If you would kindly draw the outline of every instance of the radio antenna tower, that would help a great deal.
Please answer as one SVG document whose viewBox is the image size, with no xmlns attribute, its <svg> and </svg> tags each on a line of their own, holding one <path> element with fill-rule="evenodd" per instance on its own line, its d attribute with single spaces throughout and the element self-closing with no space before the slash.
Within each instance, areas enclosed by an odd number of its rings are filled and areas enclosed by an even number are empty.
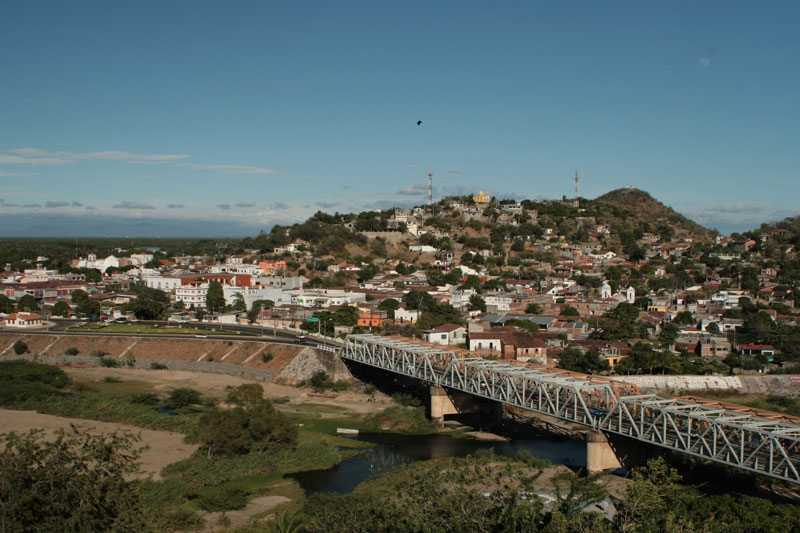
<svg viewBox="0 0 800 533">
<path fill-rule="evenodd" d="M 429 183 L 428 190 L 428 205 L 432 205 L 433 203 L 433 199 L 432 182 L 433 174 L 429 169 L 428 176 Z"/>
<path fill-rule="evenodd" d="M 573 206 L 578 208 L 579 204 L 579 179 L 578 172 L 576 169 L 575 173 L 574 182 L 575 198 L 574 196 Z"/>
</svg>

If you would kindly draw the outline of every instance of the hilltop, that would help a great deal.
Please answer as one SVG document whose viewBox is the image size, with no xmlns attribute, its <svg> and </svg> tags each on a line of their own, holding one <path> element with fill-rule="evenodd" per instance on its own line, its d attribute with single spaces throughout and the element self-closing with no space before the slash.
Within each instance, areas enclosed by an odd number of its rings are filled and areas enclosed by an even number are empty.
<svg viewBox="0 0 800 533">
<path fill-rule="evenodd" d="M 713 236 L 714 232 L 694 222 L 655 199 L 648 192 L 633 188 L 622 188 L 611 191 L 596 198 L 591 204 L 598 212 L 619 222 L 632 217 L 632 223 L 639 226 L 651 226 L 651 231 L 668 226 L 672 228 L 676 237 L 689 238 L 696 240 L 707 240 Z"/>
</svg>

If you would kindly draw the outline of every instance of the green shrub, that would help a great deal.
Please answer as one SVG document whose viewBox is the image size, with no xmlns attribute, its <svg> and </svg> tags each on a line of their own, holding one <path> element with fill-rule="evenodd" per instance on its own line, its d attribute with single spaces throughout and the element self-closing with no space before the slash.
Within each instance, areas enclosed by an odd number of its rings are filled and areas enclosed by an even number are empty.
<svg viewBox="0 0 800 533">
<path fill-rule="evenodd" d="M 12 346 L 14 351 L 16 355 L 22 355 L 28 352 L 30 350 L 29 349 L 26 343 L 21 340 L 17 340 Z"/>
<path fill-rule="evenodd" d="M 109 353 L 101 350 L 92 350 L 89 355 L 93 357 L 102 357 L 108 354 Z"/>
<path fill-rule="evenodd" d="M 158 395 L 154 393 L 139 393 L 141 394 L 136 394 L 131 397 L 131 402 L 136 404 L 149 405 L 153 406 L 158 404 L 161 401 Z"/>
<path fill-rule="evenodd" d="M 66 386 L 69 382 L 68 376 L 60 369 L 56 367 L 38 363 L 25 361 L 2 361 L 0 364 L 0 383 L 15 382 L 38 382 L 60 388 Z"/>
<path fill-rule="evenodd" d="M 203 400 L 201 393 L 195 389 L 187 388 L 178 388 L 170 391 L 167 400 L 168 405 L 172 408 L 181 408 L 196 404 L 201 404 Z"/>
<path fill-rule="evenodd" d="M 120 362 L 114 359 L 104 357 L 100 357 L 99 363 L 101 367 L 111 368 L 115 368 L 120 366 Z"/>
<path fill-rule="evenodd" d="M 152 362 L 150 365 L 150 369 L 153 370 L 164 370 L 168 368 L 167 365 L 160 363 L 156 362 Z"/>
<path fill-rule="evenodd" d="M 222 486 L 220 487 L 212 487 L 204 490 L 199 494 L 198 501 L 201 508 L 209 512 L 217 512 L 241 509 L 245 507 L 247 503 L 247 496 L 245 491 L 237 487 L 228 487 Z"/>
<path fill-rule="evenodd" d="M 117 377 L 111 376 L 107 376 L 104 378 L 104 382 L 107 383 L 117 383 L 121 382 L 121 379 Z"/>
<path fill-rule="evenodd" d="M 308 382 L 312 387 L 315 392 L 322 392 L 327 390 L 333 388 L 334 384 L 329 375 L 323 370 L 318 371 L 314 372 Z"/>
<path fill-rule="evenodd" d="M 274 359 L 274 355 L 272 354 L 266 353 L 261 355 L 262 362 L 267 363 Z"/>
<path fill-rule="evenodd" d="M 65 354 L 67 355 L 74 356 L 79 354 L 79 350 L 78 349 L 74 347 L 70 347 L 65 350 Z"/>
<path fill-rule="evenodd" d="M 416 397 L 411 394 L 405 393 L 394 393 L 391 397 L 394 402 L 404 406 L 411 407 L 418 407 L 422 405 L 420 399 Z"/>
<path fill-rule="evenodd" d="M 0 404 L 8 405 L 14 403 L 41 399 L 56 394 L 69 383 L 69 378 L 61 369 L 43 364 L 25 361 L 2 361 L 0 365 Z"/>
</svg>

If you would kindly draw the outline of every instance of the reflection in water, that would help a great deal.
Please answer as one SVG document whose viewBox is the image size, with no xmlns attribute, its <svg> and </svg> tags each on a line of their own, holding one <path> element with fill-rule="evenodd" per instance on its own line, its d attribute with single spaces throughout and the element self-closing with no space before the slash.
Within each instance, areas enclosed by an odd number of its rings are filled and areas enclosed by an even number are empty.
<svg viewBox="0 0 800 533">
<path fill-rule="evenodd" d="M 290 476 L 298 481 L 307 493 L 326 492 L 349 493 L 361 482 L 378 476 L 408 463 L 436 458 L 468 455 L 482 449 L 494 448 L 497 454 L 513 457 L 521 450 L 526 450 L 534 456 L 550 460 L 554 463 L 575 466 L 585 466 L 585 442 L 575 440 L 516 440 L 505 442 L 491 442 L 460 439 L 445 435 L 362 434 L 352 438 L 377 444 L 360 455 L 346 460 L 330 469 L 297 473 Z"/>
</svg>

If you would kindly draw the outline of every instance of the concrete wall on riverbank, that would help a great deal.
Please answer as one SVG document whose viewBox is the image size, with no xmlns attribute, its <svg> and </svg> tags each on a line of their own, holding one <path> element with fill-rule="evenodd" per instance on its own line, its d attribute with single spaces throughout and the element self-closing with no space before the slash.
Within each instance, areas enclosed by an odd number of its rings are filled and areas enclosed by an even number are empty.
<svg viewBox="0 0 800 533">
<path fill-rule="evenodd" d="M 800 376 L 780 375 L 751 375 L 729 376 L 649 376 L 625 376 L 610 378 L 636 385 L 643 392 L 663 392 L 667 391 L 676 392 L 682 391 L 701 395 L 703 391 L 729 391 L 747 394 L 756 394 L 760 395 L 775 394 L 793 396 L 800 396 Z"/>
<path fill-rule="evenodd" d="M 169 369 L 221 373 L 261 380 L 270 380 L 304 350 L 302 346 L 266 343 L 258 340 L 227 340 L 219 339 L 165 338 L 126 336 L 74 335 L 43 335 L 0 332 L 0 360 L 17 357 L 12 346 L 19 339 L 29 347 L 27 357 L 38 357 L 43 363 L 82 366 L 99 364 L 99 357 L 88 356 L 93 352 L 99 353 L 122 364 L 133 363 L 136 368 L 148 368 L 155 362 L 167 365 Z M 64 353 L 71 349 L 78 350 L 78 355 L 70 356 Z"/>
<path fill-rule="evenodd" d="M 223 363 L 185 361 L 167 360 L 157 361 L 149 360 L 137 360 L 119 365 L 142 369 L 150 369 L 152 363 L 162 364 L 170 370 L 179 370 L 195 372 L 204 372 L 224 374 L 262 381 L 270 381 L 274 378 L 275 374 L 269 371 L 255 368 Z M 21 360 L 34 361 L 45 364 L 68 367 L 102 367 L 100 358 L 89 356 L 68 356 L 10 355 L 2 357 L 2 360 Z"/>
</svg>

